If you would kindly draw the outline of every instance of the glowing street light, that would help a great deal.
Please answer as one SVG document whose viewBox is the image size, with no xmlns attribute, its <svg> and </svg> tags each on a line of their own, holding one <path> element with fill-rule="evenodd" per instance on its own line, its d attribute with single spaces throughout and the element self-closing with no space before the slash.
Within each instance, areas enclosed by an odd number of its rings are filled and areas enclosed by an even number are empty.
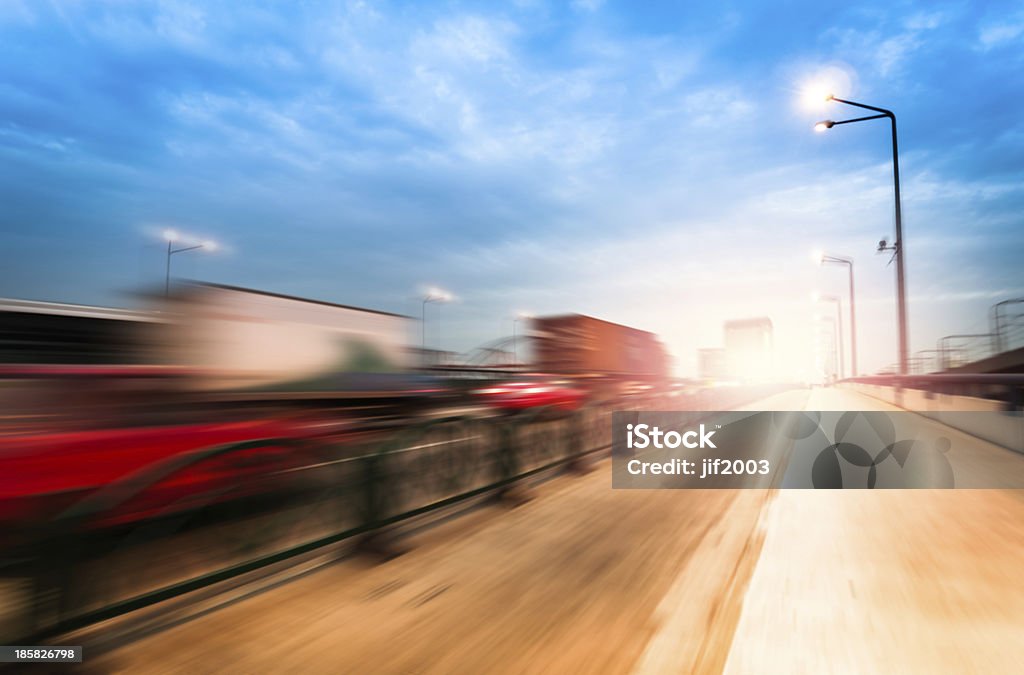
<svg viewBox="0 0 1024 675">
<path fill-rule="evenodd" d="M 893 250 L 896 263 L 898 316 L 898 339 L 899 373 L 906 376 L 908 369 L 908 333 L 905 285 L 904 242 L 902 230 L 902 222 L 898 154 L 897 128 L 895 114 L 889 110 L 843 99 L 828 95 L 828 100 L 872 111 L 877 114 L 839 121 L 825 120 L 819 122 L 813 127 L 819 132 L 839 125 L 884 118 L 890 120 L 891 128 L 895 212 L 895 240 L 891 246 L 883 239 L 879 244 L 878 251 Z"/>
<path fill-rule="evenodd" d="M 812 258 L 816 264 L 820 266 L 827 264 L 848 265 L 849 277 L 850 324 L 851 335 L 851 375 L 855 377 L 858 373 L 857 360 L 857 337 L 856 322 L 853 259 L 849 257 L 827 254 L 819 249 L 812 253 Z"/>
<path fill-rule="evenodd" d="M 172 255 L 185 252 L 199 249 L 203 249 L 212 252 L 217 250 L 218 246 L 216 242 L 208 240 L 195 245 L 187 246 L 175 249 L 173 247 L 174 243 L 180 240 L 181 237 L 177 231 L 170 229 L 166 229 L 163 233 L 164 238 L 167 242 L 166 267 L 165 292 L 165 297 L 169 296 L 171 261 Z"/>
</svg>

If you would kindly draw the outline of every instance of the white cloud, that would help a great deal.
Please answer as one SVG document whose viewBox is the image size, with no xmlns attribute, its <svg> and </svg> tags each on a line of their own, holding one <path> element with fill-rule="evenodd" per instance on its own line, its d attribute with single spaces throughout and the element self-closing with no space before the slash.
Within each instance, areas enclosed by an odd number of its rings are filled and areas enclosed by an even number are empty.
<svg viewBox="0 0 1024 675">
<path fill-rule="evenodd" d="M 932 11 L 930 12 L 921 12 L 912 15 L 905 20 L 904 25 L 910 30 L 915 31 L 932 30 L 937 28 L 947 21 L 950 17 L 945 11 Z"/>
<path fill-rule="evenodd" d="M 170 42 L 184 45 L 197 44 L 202 42 L 207 25 L 205 13 L 198 7 L 192 4 L 168 0 L 163 0 L 159 5 L 159 10 L 153 21 L 157 33 Z"/>
<path fill-rule="evenodd" d="M 730 126 L 745 118 L 749 118 L 754 113 L 754 105 L 749 94 L 737 86 L 726 86 L 714 85 L 694 90 L 684 95 L 682 108 L 689 123 L 696 127 L 704 127 L 713 128 Z"/>
<path fill-rule="evenodd" d="M 987 50 L 1003 46 L 1018 40 L 1024 33 L 1024 18 L 1018 15 L 998 21 L 989 23 L 979 28 L 978 37 L 979 45 L 982 50 Z"/>
<path fill-rule="evenodd" d="M 824 35 L 829 42 L 836 41 L 840 52 L 845 56 L 853 60 L 866 60 L 871 64 L 871 68 L 881 77 L 886 78 L 900 73 L 906 66 L 912 55 L 928 45 L 931 38 L 928 34 L 936 31 L 949 22 L 950 13 L 942 11 L 916 13 L 898 23 L 897 27 L 887 30 L 883 28 L 862 29 L 848 28 L 832 28 Z"/>
<path fill-rule="evenodd" d="M 902 34 L 883 40 L 872 48 L 875 55 L 876 66 L 880 75 L 884 77 L 888 76 L 901 66 L 909 55 L 920 47 L 924 42 L 914 31 Z"/>
<path fill-rule="evenodd" d="M 31 8 L 29 3 L 24 0 L 6 0 L 0 3 L 0 24 L 7 23 L 33 23 L 36 18 Z"/>
<path fill-rule="evenodd" d="M 373 99 L 390 113 L 443 138 L 451 155 L 475 162 L 495 165 L 536 160 L 571 166 L 598 160 L 612 147 L 617 128 L 635 122 L 622 113 L 609 114 L 603 111 L 617 106 L 627 86 L 645 87 L 642 96 L 658 95 L 666 81 L 680 82 L 695 59 L 692 47 L 684 52 L 666 46 L 615 41 L 614 58 L 599 56 L 587 59 L 587 64 L 539 67 L 529 62 L 518 42 L 524 29 L 509 19 L 475 15 L 449 17 L 435 22 L 428 31 L 405 32 L 391 25 L 385 34 L 367 34 L 357 25 L 344 25 L 325 51 L 325 61 L 341 75 L 355 79 L 370 90 Z M 634 63 L 649 69 L 651 60 L 662 65 L 661 87 L 623 79 Z M 388 42 L 389 50 L 379 49 L 380 42 Z"/>
<path fill-rule="evenodd" d="M 572 8 L 578 11 L 590 12 L 594 12 L 600 9 L 604 3 L 603 0 L 572 0 L 571 4 Z"/>
<path fill-rule="evenodd" d="M 178 193 L 235 214 L 242 207 L 330 234 L 338 240 L 376 226 L 389 233 L 351 254 L 387 259 L 373 285 L 404 284 L 409 287 L 441 270 L 478 313 L 506 303 L 542 311 L 585 311 L 663 331 L 682 361 L 698 346 L 714 345 L 721 319 L 760 313 L 796 315 L 818 274 L 807 262 L 807 251 L 819 244 L 858 258 L 858 280 L 891 320 L 892 271 L 873 249 L 879 236 L 891 233 L 891 168 L 885 157 L 849 144 L 844 153 L 814 160 L 808 120 L 786 120 L 767 64 L 714 52 L 715 37 L 650 36 L 650 31 L 602 31 L 601 22 L 576 18 L 560 25 L 541 9 L 528 16 L 513 8 L 449 14 L 450 6 L 389 12 L 383 7 L 355 1 L 324 11 L 239 18 L 206 5 L 163 4 L 158 13 L 99 11 L 77 22 L 83 36 L 132 59 L 126 77 L 152 73 L 152 86 L 139 86 L 140 112 L 155 100 L 152 135 L 171 150 L 171 171 L 149 178 L 168 181 Z M 949 235 L 961 223 L 989 227 L 975 211 L 999 201 L 1021 203 L 1016 181 L 956 180 L 920 169 L 930 163 L 904 155 L 904 191 L 912 282 L 917 293 L 983 302 L 985 283 L 1011 289 L 1005 270 L 971 279 L 968 261 L 950 265 L 950 248 L 998 246 L 977 237 Z M 834 57 L 857 63 L 876 91 L 886 76 L 898 79 L 938 38 L 950 16 L 931 12 L 862 23 L 848 21 L 824 37 Z M 987 25 L 978 39 L 996 45 L 1018 38 L 1022 30 L 1005 23 Z M 62 134 L 39 135 L 29 141 L 70 156 L 90 139 L 71 147 Z M 707 312 L 708 320 L 695 330 L 684 319 L 691 311 Z M 918 124 L 908 146 L 929 142 L 929 130 Z M 337 280 L 311 263 L 300 277 Z M 251 256 L 245 264 L 273 266 L 277 256 Z M 304 254 L 316 259 L 322 239 L 314 239 Z M 93 116 L 116 123 L 102 105 Z M 945 148 L 943 158 L 957 157 L 961 151 Z M 887 139 L 866 134 L 864 144 Z M 1004 207 L 999 218 L 1017 217 Z"/>
<path fill-rule="evenodd" d="M 460 16 L 437 21 L 431 32 L 415 38 L 410 50 L 413 57 L 424 59 L 448 61 L 455 64 L 467 61 L 485 64 L 509 59 L 509 41 L 518 31 L 516 25 L 508 21 L 487 19 L 479 16 Z"/>
</svg>

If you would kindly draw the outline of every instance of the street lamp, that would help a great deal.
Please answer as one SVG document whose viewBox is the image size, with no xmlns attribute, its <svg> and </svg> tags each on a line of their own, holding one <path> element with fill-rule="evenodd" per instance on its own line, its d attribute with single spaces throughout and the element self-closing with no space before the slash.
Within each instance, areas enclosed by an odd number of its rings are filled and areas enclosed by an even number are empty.
<svg viewBox="0 0 1024 675">
<path fill-rule="evenodd" d="M 857 338 L 855 304 L 855 293 L 853 259 L 849 257 L 827 254 L 821 251 L 815 251 L 814 258 L 818 265 L 831 264 L 848 266 L 849 280 L 850 319 L 851 341 L 851 375 L 855 377 L 858 375 L 857 356 Z"/>
<path fill-rule="evenodd" d="M 434 287 L 427 289 L 422 301 L 422 319 L 421 324 L 422 338 L 422 352 L 426 357 L 426 305 L 429 303 L 445 303 L 450 302 L 453 298 L 452 294 L 439 288 Z M 440 336 L 438 336 L 438 343 L 440 343 Z"/>
<path fill-rule="evenodd" d="M 835 303 L 837 312 L 836 316 L 837 336 L 837 347 L 839 359 L 839 373 L 840 379 L 845 379 L 845 363 L 842 320 L 842 306 L 840 297 L 832 295 L 824 295 L 814 292 L 812 295 L 812 301 L 816 303 L 822 301 Z"/>
<path fill-rule="evenodd" d="M 902 231 L 902 220 L 900 190 L 896 117 L 892 111 L 860 103 L 842 99 L 829 95 L 828 100 L 876 112 L 877 114 L 839 121 L 825 120 L 819 122 L 814 126 L 815 130 L 821 132 L 839 125 L 877 119 L 888 118 L 891 126 L 895 213 L 895 240 L 891 246 L 883 239 L 880 243 L 878 251 L 893 250 L 896 261 L 899 345 L 899 370 L 901 375 L 907 375 L 908 355 L 908 335 L 905 281 L 904 251 L 905 247 Z"/>
<path fill-rule="evenodd" d="M 166 267 L 165 292 L 165 297 L 169 297 L 169 292 L 171 261 L 172 255 L 189 251 L 200 249 L 204 249 L 211 252 L 216 250 L 217 244 L 212 241 L 205 241 L 195 245 L 174 249 L 173 244 L 179 240 L 179 234 L 173 230 L 164 230 L 164 237 L 167 242 Z"/>
</svg>

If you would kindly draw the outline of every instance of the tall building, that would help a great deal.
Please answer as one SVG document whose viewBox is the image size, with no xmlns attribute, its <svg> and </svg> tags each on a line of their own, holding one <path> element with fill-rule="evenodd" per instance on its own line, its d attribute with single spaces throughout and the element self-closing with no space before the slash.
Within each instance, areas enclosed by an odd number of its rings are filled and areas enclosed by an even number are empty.
<svg viewBox="0 0 1024 675">
<path fill-rule="evenodd" d="M 772 379 L 774 372 L 774 359 L 773 326 L 771 319 L 767 317 L 752 318 L 727 321 L 724 325 L 724 337 L 726 368 L 730 379 L 740 381 L 762 381 Z"/>
</svg>

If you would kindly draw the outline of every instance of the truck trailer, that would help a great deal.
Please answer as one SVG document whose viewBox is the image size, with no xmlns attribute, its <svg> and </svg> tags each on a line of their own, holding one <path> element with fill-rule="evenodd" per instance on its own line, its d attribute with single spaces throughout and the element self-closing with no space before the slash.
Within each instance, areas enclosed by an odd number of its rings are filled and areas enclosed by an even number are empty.
<svg viewBox="0 0 1024 675">
<path fill-rule="evenodd" d="M 584 377 L 609 377 L 637 380 L 657 380 L 669 377 L 669 359 L 666 349 L 654 333 L 580 314 L 534 318 L 532 322 L 532 346 L 537 369 L 546 373 Z"/>
</svg>

